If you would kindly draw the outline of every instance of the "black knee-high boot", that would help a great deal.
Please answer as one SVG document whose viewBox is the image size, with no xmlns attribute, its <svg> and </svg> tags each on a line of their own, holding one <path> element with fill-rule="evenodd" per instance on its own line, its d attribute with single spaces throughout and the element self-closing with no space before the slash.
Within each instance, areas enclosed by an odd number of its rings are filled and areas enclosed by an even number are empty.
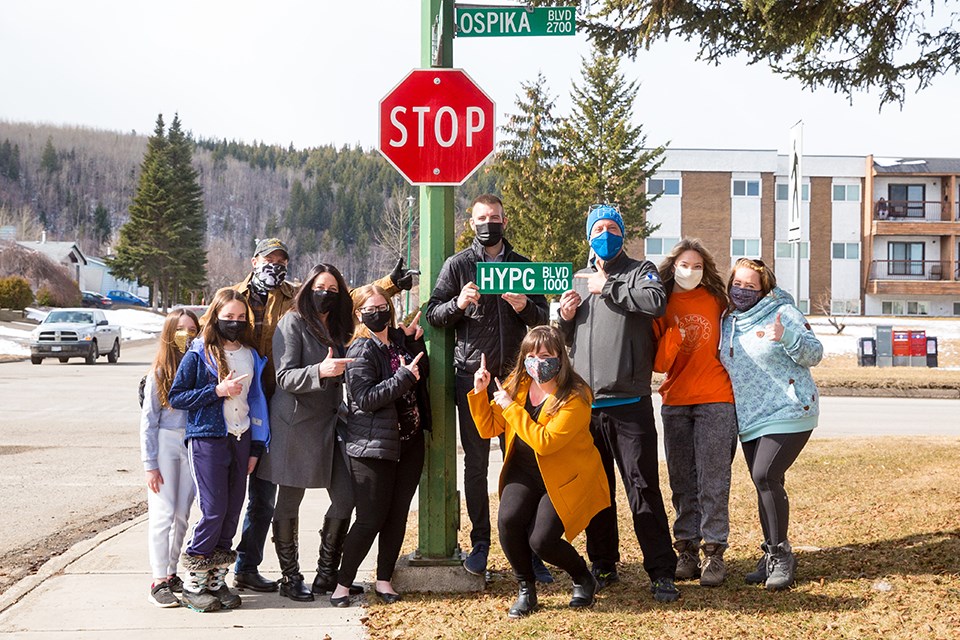
<svg viewBox="0 0 960 640">
<path fill-rule="evenodd" d="M 273 520 L 273 536 L 276 552 L 283 576 L 279 588 L 280 595 L 296 601 L 313 601 L 314 597 L 309 588 L 307 588 L 300 570 L 298 559 L 298 519 Z"/>
<path fill-rule="evenodd" d="M 320 533 L 320 543 L 318 559 L 317 574 L 312 586 L 312 593 L 321 594 L 334 591 L 337 585 L 338 570 L 342 554 L 343 543 L 349 527 L 349 520 L 341 519 L 325 518 Z M 350 594 L 355 595 L 363 593 L 363 587 L 355 584 L 350 586 Z"/>
</svg>

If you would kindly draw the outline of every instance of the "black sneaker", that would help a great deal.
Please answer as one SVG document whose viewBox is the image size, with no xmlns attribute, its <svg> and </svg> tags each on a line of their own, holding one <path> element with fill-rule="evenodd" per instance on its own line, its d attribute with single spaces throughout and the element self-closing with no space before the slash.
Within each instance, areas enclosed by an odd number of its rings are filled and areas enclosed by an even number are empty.
<svg viewBox="0 0 960 640">
<path fill-rule="evenodd" d="M 593 567 L 592 572 L 597 582 L 597 592 L 616 583 L 621 582 L 618 573 L 615 568 L 608 571 L 603 571 L 597 567 Z"/>
<path fill-rule="evenodd" d="M 167 580 L 170 590 L 174 593 L 182 593 L 183 581 L 177 575 L 173 575 L 172 577 Z"/>
<path fill-rule="evenodd" d="M 463 565 L 467 572 L 474 575 L 484 576 L 486 571 L 487 562 L 488 558 L 489 544 L 484 542 L 478 542 L 471 552 L 463 562 Z"/>
<path fill-rule="evenodd" d="M 180 606 L 180 601 L 173 593 L 167 581 L 162 582 L 152 585 L 148 599 L 154 605 L 161 608 L 171 608 Z"/>
<path fill-rule="evenodd" d="M 659 602 L 673 602 L 679 600 L 680 594 L 673 580 L 666 577 L 662 577 L 651 582 L 651 591 L 655 600 Z"/>
</svg>

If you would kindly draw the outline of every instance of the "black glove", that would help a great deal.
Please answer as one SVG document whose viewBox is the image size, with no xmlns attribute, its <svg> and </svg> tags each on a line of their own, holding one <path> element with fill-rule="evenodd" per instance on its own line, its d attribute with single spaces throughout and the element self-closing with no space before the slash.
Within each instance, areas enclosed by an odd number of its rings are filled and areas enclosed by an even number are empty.
<svg viewBox="0 0 960 640">
<path fill-rule="evenodd" d="M 398 261 L 394 270 L 389 276 L 394 286 L 402 290 L 410 290 L 413 285 L 413 277 L 420 274 L 420 271 L 415 269 L 405 270 L 403 266 L 404 259 L 401 257 Z"/>
</svg>

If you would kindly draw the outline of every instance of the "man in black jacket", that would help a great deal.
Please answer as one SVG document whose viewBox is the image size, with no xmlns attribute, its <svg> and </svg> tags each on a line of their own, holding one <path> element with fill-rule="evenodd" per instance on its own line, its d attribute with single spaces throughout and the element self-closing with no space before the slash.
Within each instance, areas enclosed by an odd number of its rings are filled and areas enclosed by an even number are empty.
<svg viewBox="0 0 960 640">
<path fill-rule="evenodd" d="M 594 394 L 591 429 L 608 477 L 612 505 L 595 516 L 587 529 L 587 552 L 601 587 L 618 581 L 619 540 L 615 502 L 614 460 L 620 470 L 640 547 L 655 599 L 662 602 L 674 601 L 680 597 L 674 583 L 677 563 L 659 483 L 657 434 L 651 396 L 652 369 L 656 348 L 651 320 L 665 313 L 666 295 L 655 264 L 632 259 L 623 250 L 624 225 L 620 212 L 610 205 L 593 206 L 587 218 L 586 233 L 592 252 L 591 265 L 574 275 L 574 289 L 564 293 L 560 300 L 560 327 L 565 336 L 574 368 L 589 384 Z"/>
<path fill-rule="evenodd" d="M 509 372 L 528 328 L 548 323 L 549 307 L 544 296 L 507 293 L 500 295 L 481 295 L 475 281 L 478 262 L 530 262 L 527 258 L 516 253 L 503 237 L 506 221 L 501 200 L 492 194 L 478 196 L 472 205 L 470 225 L 477 235 L 471 246 L 447 259 L 438 276 L 435 288 L 427 304 L 427 321 L 436 328 L 455 328 L 456 340 L 454 359 L 456 404 L 458 409 L 461 442 L 464 452 L 464 483 L 467 508 L 471 523 L 471 541 L 473 548 L 463 565 L 470 573 L 481 575 L 485 573 L 490 540 L 490 521 L 487 479 L 490 448 L 489 441 L 480 438 L 469 410 L 467 394 L 473 387 L 473 375 L 479 367 L 481 354 L 485 354 L 487 370 L 502 380 Z M 537 567 L 538 579 L 550 576 L 541 564 Z"/>
</svg>

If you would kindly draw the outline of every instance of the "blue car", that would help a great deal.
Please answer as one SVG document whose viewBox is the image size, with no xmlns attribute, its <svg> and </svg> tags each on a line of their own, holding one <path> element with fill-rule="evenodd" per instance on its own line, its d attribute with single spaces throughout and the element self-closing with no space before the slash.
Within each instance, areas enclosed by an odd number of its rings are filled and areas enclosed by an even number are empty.
<svg viewBox="0 0 960 640">
<path fill-rule="evenodd" d="M 119 304 L 131 306 L 150 307 L 149 303 L 145 300 L 128 292 L 117 290 L 112 290 L 107 293 L 107 297 L 112 300 L 115 304 Z"/>
</svg>

